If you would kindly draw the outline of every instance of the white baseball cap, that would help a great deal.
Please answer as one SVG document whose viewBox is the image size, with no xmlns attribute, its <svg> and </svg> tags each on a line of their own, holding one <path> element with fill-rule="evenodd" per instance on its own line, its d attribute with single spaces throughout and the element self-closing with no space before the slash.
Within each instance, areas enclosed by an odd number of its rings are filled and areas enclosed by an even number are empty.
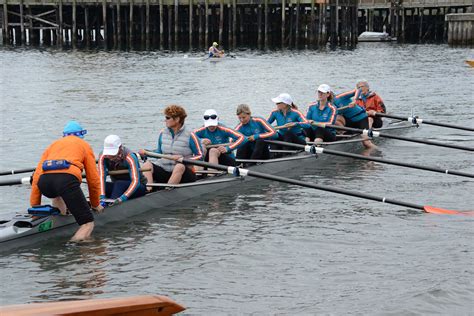
<svg viewBox="0 0 474 316">
<path fill-rule="evenodd" d="M 284 103 L 290 105 L 293 103 L 292 97 L 287 93 L 282 93 L 276 97 L 271 99 L 273 103 Z"/>
<path fill-rule="evenodd" d="M 326 93 L 331 92 L 331 89 L 329 85 L 325 84 L 321 84 L 318 88 L 317 91 L 321 91 L 319 92 Z"/>
<path fill-rule="evenodd" d="M 217 126 L 219 121 L 218 118 L 217 112 L 213 109 L 209 109 L 205 111 L 203 116 L 204 122 L 204 126 L 206 127 L 213 126 Z"/>
<path fill-rule="evenodd" d="M 110 135 L 105 138 L 104 143 L 103 155 L 109 155 L 113 156 L 117 154 L 121 145 L 122 145 L 121 140 L 118 135 Z"/>
</svg>

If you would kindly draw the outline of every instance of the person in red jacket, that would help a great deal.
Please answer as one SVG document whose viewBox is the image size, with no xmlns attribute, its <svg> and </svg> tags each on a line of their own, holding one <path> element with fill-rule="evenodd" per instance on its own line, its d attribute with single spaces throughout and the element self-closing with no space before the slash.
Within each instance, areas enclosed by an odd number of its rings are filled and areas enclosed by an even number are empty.
<svg viewBox="0 0 474 316">
<path fill-rule="evenodd" d="M 380 128 L 384 125 L 381 117 L 375 115 L 376 112 L 382 113 L 386 113 L 386 108 L 383 101 L 379 95 L 372 91 L 370 89 L 368 82 L 364 80 L 357 82 L 356 88 L 360 90 L 356 101 L 357 105 L 364 107 L 368 115 L 369 128 Z"/>
<path fill-rule="evenodd" d="M 45 150 L 34 172 L 32 183 L 32 189 L 30 197 L 30 202 L 31 206 L 36 206 L 41 204 L 41 196 L 43 195 L 53 200 L 53 205 L 59 209 L 63 215 L 68 211 L 72 214 L 80 227 L 72 238 L 71 241 L 77 241 L 89 238 L 94 228 L 94 218 L 89 205 L 80 186 L 82 182 L 82 173 L 85 169 L 89 192 L 90 200 L 93 209 L 98 212 L 102 211 L 99 198 L 100 194 L 100 180 L 96 165 L 94 153 L 91 147 L 83 138 L 86 132 L 77 121 L 69 121 L 66 125 L 63 131 L 63 138 L 55 141 Z"/>
</svg>

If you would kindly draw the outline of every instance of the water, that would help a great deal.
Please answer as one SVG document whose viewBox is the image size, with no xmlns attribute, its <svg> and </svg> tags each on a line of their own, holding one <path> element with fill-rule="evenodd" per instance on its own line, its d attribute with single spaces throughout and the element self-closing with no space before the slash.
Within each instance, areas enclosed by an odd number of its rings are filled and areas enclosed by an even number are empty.
<svg viewBox="0 0 474 316">
<path fill-rule="evenodd" d="M 154 293 L 167 295 L 188 307 L 187 314 L 362 314 L 395 315 L 443 314 L 474 315 L 473 219 L 465 216 L 438 216 L 398 207 L 271 182 L 258 182 L 218 197 L 212 195 L 158 212 L 153 212 L 97 230 L 93 242 L 77 245 L 60 238 L 41 245 L 36 244 L 1 257 L 1 304 L 108 297 Z M 176 103 L 187 107 L 189 125 L 199 127 L 202 111 L 214 107 L 228 125 L 236 125 L 234 113 L 237 103 L 249 103 L 255 114 L 265 116 L 273 109 L 270 98 L 287 91 L 303 109 L 313 98 L 317 85 L 328 82 L 337 92 L 352 88 L 358 79 L 367 78 L 393 113 L 408 115 L 412 108 L 421 117 L 473 127 L 474 71 L 462 62 L 474 56 L 474 51 L 429 45 L 362 44 L 355 51 L 242 52 L 237 59 L 213 64 L 199 61 L 200 56 L 195 55 L 128 52 L 72 52 L 0 49 L 1 140 L 2 156 L 0 170 L 34 166 L 46 146 L 61 134 L 62 127 L 68 119 L 78 119 L 89 132 L 87 138 L 98 153 L 105 135 L 116 133 L 133 149 L 154 147 L 157 134 L 163 125 L 162 111 L 166 104 Z M 474 181 L 438 174 L 334 157 L 316 170 L 308 167 L 286 175 L 299 179 L 387 196 L 416 203 L 463 210 L 473 209 Z M 472 153 L 396 141 L 384 140 L 377 155 L 387 158 L 474 172 Z M 425 126 L 404 135 L 474 146 L 474 136 L 467 132 Z M 24 187 L 2 187 L 0 214 L 4 217 L 28 206 L 29 189 Z"/>
</svg>

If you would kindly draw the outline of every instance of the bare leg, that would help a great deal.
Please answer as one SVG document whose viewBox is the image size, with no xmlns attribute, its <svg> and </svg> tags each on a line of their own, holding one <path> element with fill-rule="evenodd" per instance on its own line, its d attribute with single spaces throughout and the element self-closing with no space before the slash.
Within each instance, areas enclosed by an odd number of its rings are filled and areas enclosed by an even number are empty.
<svg viewBox="0 0 474 316">
<path fill-rule="evenodd" d="M 57 197 L 52 199 L 52 206 L 58 208 L 60 211 L 61 215 L 67 215 L 67 207 L 62 197 Z"/>
<path fill-rule="evenodd" d="M 84 240 L 90 237 L 92 232 L 94 228 L 94 222 L 88 222 L 88 223 L 81 225 L 74 235 L 71 239 L 71 241 L 79 241 Z"/>
<path fill-rule="evenodd" d="M 316 144 L 321 143 L 324 141 L 322 138 L 321 138 L 317 138 L 314 140 L 314 144 L 318 145 Z"/>
<path fill-rule="evenodd" d="M 148 161 L 143 164 L 142 169 L 151 169 L 150 171 L 146 171 L 142 172 L 146 179 L 147 179 L 147 183 L 153 183 L 153 164 L 150 162 Z M 152 189 L 152 187 L 147 187 L 147 191 L 150 192 Z"/>
<path fill-rule="evenodd" d="M 346 124 L 345 118 L 341 115 L 337 115 L 336 122 L 336 124 L 334 125 L 341 126 L 345 126 Z"/>
<path fill-rule="evenodd" d="M 215 148 L 211 148 L 209 151 L 209 163 L 218 164 L 218 158 L 220 157 L 221 153 Z"/>
<path fill-rule="evenodd" d="M 185 165 L 181 163 L 177 163 L 173 169 L 172 174 L 168 181 L 168 184 L 179 184 L 186 169 Z"/>
<path fill-rule="evenodd" d="M 369 128 L 372 128 L 373 122 L 374 121 L 373 117 L 368 116 L 370 117 L 368 117 L 368 122 Z"/>
<path fill-rule="evenodd" d="M 377 148 L 377 146 L 370 141 L 367 137 L 368 136 L 362 136 L 363 140 L 364 138 L 365 140 L 361 142 L 363 143 L 364 147 L 368 149 Z"/>
</svg>

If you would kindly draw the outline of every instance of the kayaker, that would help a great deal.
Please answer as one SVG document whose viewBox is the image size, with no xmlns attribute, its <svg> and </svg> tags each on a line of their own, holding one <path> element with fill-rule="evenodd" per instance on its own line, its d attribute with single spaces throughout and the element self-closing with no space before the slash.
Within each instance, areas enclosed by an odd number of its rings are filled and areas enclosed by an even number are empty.
<svg viewBox="0 0 474 316">
<path fill-rule="evenodd" d="M 382 113 L 386 113 L 386 108 L 383 101 L 380 96 L 376 93 L 370 90 L 369 84 L 366 80 L 362 80 L 357 83 L 356 87 L 361 90 L 361 92 L 356 100 L 356 103 L 364 108 L 369 116 L 368 119 L 369 128 L 380 128 L 384 125 L 381 117 L 375 115 L 376 112 Z"/>
<path fill-rule="evenodd" d="M 208 57 L 211 58 L 220 58 L 224 56 L 224 50 L 219 50 L 217 47 L 220 45 L 216 42 L 213 42 L 212 46 L 210 48 L 209 46 L 208 55 L 209 53 Z"/>
<path fill-rule="evenodd" d="M 103 151 L 100 155 L 98 164 L 101 188 L 101 205 L 106 206 L 105 199 L 114 199 L 114 204 L 119 204 L 133 198 L 141 197 L 146 194 L 146 186 L 147 180 L 140 170 L 140 165 L 138 156 L 122 144 L 120 137 L 116 135 L 110 135 L 105 138 Z M 111 182 L 106 181 L 110 171 L 116 171 L 119 170 L 128 170 L 128 173 L 119 175 L 110 176 Z"/>
<path fill-rule="evenodd" d="M 245 136 L 239 132 L 225 126 L 219 122 L 219 118 L 217 112 L 213 109 L 209 109 L 205 111 L 203 116 L 204 126 L 196 130 L 195 131 L 196 135 L 201 139 L 204 146 L 216 146 L 218 147 L 209 148 L 206 155 L 205 160 L 211 163 L 233 166 L 236 165 L 235 157 L 233 151 L 243 146 L 246 142 Z M 230 139 L 233 142 L 229 143 Z"/>
<path fill-rule="evenodd" d="M 318 100 L 310 104 L 306 117 L 306 118 L 311 124 L 310 128 L 306 129 L 306 133 L 310 141 L 319 142 L 331 142 L 336 140 L 336 131 L 334 128 L 317 126 L 316 124 L 319 123 L 334 125 L 336 121 L 337 113 L 337 108 L 332 104 L 333 98 L 330 86 L 326 84 L 322 84 L 317 88 Z"/>
<path fill-rule="evenodd" d="M 151 169 L 151 171 L 143 172 L 149 183 L 167 183 L 171 184 L 188 183 L 196 181 L 196 175 L 192 166 L 188 166 L 177 162 L 178 159 L 183 158 L 201 160 L 203 156 L 203 149 L 200 141 L 196 135 L 185 123 L 187 114 L 184 108 L 178 105 L 169 105 L 164 109 L 165 121 L 165 128 L 159 132 L 156 153 L 172 156 L 176 160 L 160 159 L 155 164 L 148 161 L 143 165 L 143 169 Z M 145 155 L 142 149 L 139 154 Z"/>
<path fill-rule="evenodd" d="M 247 142 L 237 150 L 237 159 L 251 159 L 258 160 L 270 158 L 269 145 L 265 141 L 265 139 L 271 139 L 276 136 L 276 132 L 272 127 L 265 119 L 251 115 L 251 111 L 249 106 L 245 104 L 241 104 L 237 106 L 236 114 L 240 122 L 235 129 L 237 131 L 246 136 Z"/>
<path fill-rule="evenodd" d="M 359 105 L 357 105 L 355 101 L 360 93 L 361 89 L 354 89 L 349 91 L 335 95 L 333 91 L 331 91 L 334 104 L 338 110 L 337 120 L 335 124 L 340 126 L 344 126 L 361 129 L 369 129 L 368 117 L 367 113 L 363 107 Z M 367 148 L 372 148 L 377 147 L 365 136 L 361 136 L 367 140 L 362 141 L 363 145 Z M 350 106 L 341 110 L 340 108 Z"/>
<path fill-rule="evenodd" d="M 301 144 L 306 144 L 303 128 L 309 128 L 310 126 L 303 114 L 299 111 L 292 98 L 288 93 L 282 93 L 271 100 L 276 104 L 277 108 L 271 113 L 267 120 L 270 125 L 276 120 L 277 125 L 275 129 L 278 130 L 277 139 L 286 142 Z M 274 147 L 279 148 L 279 145 Z"/>
<path fill-rule="evenodd" d="M 30 202 L 31 206 L 41 205 L 41 194 L 53 200 L 52 204 L 60 210 L 62 215 L 66 215 L 68 210 L 73 215 L 79 227 L 71 240 L 76 241 L 87 239 L 92 233 L 94 226 L 94 218 L 89 205 L 81 188 L 83 170 L 85 170 L 91 206 L 93 210 L 100 212 L 104 209 L 100 204 L 100 181 L 96 166 L 94 153 L 90 145 L 83 139 L 86 132 L 77 121 L 69 121 L 63 129 L 63 137 L 55 141 L 44 151 L 33 175 Z"/>
</svg>

